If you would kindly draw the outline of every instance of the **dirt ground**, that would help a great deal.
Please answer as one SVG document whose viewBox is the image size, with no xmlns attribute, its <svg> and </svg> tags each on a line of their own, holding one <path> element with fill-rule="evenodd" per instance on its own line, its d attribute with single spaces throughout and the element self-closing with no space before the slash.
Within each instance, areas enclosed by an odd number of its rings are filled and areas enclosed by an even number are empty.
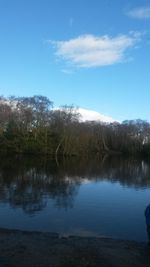
<svg viewBox="0 0 150 267">
<path fill-rule="evenodd" d="M 145 243 L 140 243 L 132 241 L 118 240 L 106 238 L 84 237 L 61 237 L 57 234 L 34 232 L 28 232 L 24 231 L 0 229 L 0 267 L 71 267 L 150 267 L 150 247 Z"/>
</svg>

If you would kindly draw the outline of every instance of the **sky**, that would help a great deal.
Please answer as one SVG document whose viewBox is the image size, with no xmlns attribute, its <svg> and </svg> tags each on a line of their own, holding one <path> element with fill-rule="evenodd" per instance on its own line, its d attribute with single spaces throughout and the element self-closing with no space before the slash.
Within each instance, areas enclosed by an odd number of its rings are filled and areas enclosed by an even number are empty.
<svg viewBox="0 0 150 267">
<path fill-rule="evenodd" d="M 48 97 L 53 102 L 55 107 L 67 104 L 96 111 L 120 121 L 127 119 L 135 119 L 139 118 L 145 120 L 150 121 L 150 0 L 41 0 L 0 0 L 0 95 L 8 96 L 12 95 L 21 96 L 43 95 Z"/>
</svg>

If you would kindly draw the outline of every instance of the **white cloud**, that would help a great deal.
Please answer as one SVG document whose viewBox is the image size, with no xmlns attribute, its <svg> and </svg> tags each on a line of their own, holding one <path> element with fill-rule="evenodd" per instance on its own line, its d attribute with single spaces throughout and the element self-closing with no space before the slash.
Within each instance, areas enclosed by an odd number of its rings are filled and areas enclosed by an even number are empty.
<svg viewBox="0 0 150 267">
<path fill-rule="evenodd" d="M 127 12 L 127 15 L 134 18 L 141 19 L 150 19 L 150 5 L 148 6 L 143 6 L 134 8 Z"/>
<path fill-rule="evenodd" d="M 61 72 L 65 74 L 69 75 L 73 74 L 73 71 L 69 69 L 62 69 Z"/>
<path fill-rule="evenodd" d="M 70 18 L 69 23 L 70 27 L 72 27 L 74 22 L 74 19 L 72 18 Z"/>
<path fill-rule="evenodd" d="M 93 35 L 82 35 L 74 39 L 71 39 L 67 41 L 50 41 L 50 44 L 52 44 L 56 50 L 55 55 L 61 59 L 78 67 L 84 68 L 93 67 L 97 67 L 101 66 L 110 65 L 117 63 L 123 62 L 126 58 L 126 51 L 130 48 L 134 47 L 140 38 L 140 34 L 132 32 L 127 35 L 120 35 L 114 38 L 107 35 L 98 37 Z"/>
</svg>

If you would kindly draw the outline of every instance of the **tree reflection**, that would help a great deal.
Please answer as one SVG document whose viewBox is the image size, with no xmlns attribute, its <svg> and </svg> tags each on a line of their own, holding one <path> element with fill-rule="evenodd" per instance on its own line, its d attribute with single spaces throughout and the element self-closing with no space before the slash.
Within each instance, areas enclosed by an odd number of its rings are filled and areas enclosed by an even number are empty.
<svg viewBox="0 0 150 267">
<path fill-rule="evenodd" d="M 22 208 L 24 212 L 32 215 L 40 211 L 46 207 L 48 200 L 52 202 L 57 208 L 63 208 L 67 209 L 73 207 L 75 197 L 78 193 L 79 186 L 86 181 L 102 181 L 119 182 L 121 185 L 131 187 L 138 189 L 150 186 L 150 163 L 139 159 L 133 159 L 118 157 L 106 157 L 102 159 L 82 159 L 73 158 L 70 160 L 59 160 L 59 168 L 55 161 L 45 158 L 40 158 L 36 159 L 31 157 L 26 158 L 20 157 L 16 157 L 12 159 L 12 158 L 1 159 L 0 168 L 0 203 L 9 203 L 10 206 L 14 208 Z"/>
</svg>

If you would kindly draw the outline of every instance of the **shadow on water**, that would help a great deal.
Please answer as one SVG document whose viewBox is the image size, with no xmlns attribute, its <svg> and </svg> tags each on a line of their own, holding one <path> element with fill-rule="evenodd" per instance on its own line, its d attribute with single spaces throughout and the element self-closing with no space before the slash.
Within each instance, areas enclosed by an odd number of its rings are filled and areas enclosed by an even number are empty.
<svg viewBox="0 0 150 267">
<path fill-rule="evenodd" d="M 53 200 L 57 208 L 72 208 L 79 188 L 82 183 L 93 181 L 93 182 L 102 181 L 108 181 L 112 183 L 119 182 L 122 186 L 131 187 L 137 189 L 150 187 L 150 165 L 148 162 L 138 159 L 133 159 L 118 157 L 109 157 L 101 160 L 99 159 L 80 159 L 74 158 L 70 159 L 64 159 L 59 161 L 59 165 L 53 160 L 46 158 L 37 158 L 17 156 L 13 158 L 0 158 L 0 203 L 8 203 L 13 208 L 22 208 L 24 212 L 31 215 L 40 211 L 46 207 L 48 198 Z"/>
</svg>

